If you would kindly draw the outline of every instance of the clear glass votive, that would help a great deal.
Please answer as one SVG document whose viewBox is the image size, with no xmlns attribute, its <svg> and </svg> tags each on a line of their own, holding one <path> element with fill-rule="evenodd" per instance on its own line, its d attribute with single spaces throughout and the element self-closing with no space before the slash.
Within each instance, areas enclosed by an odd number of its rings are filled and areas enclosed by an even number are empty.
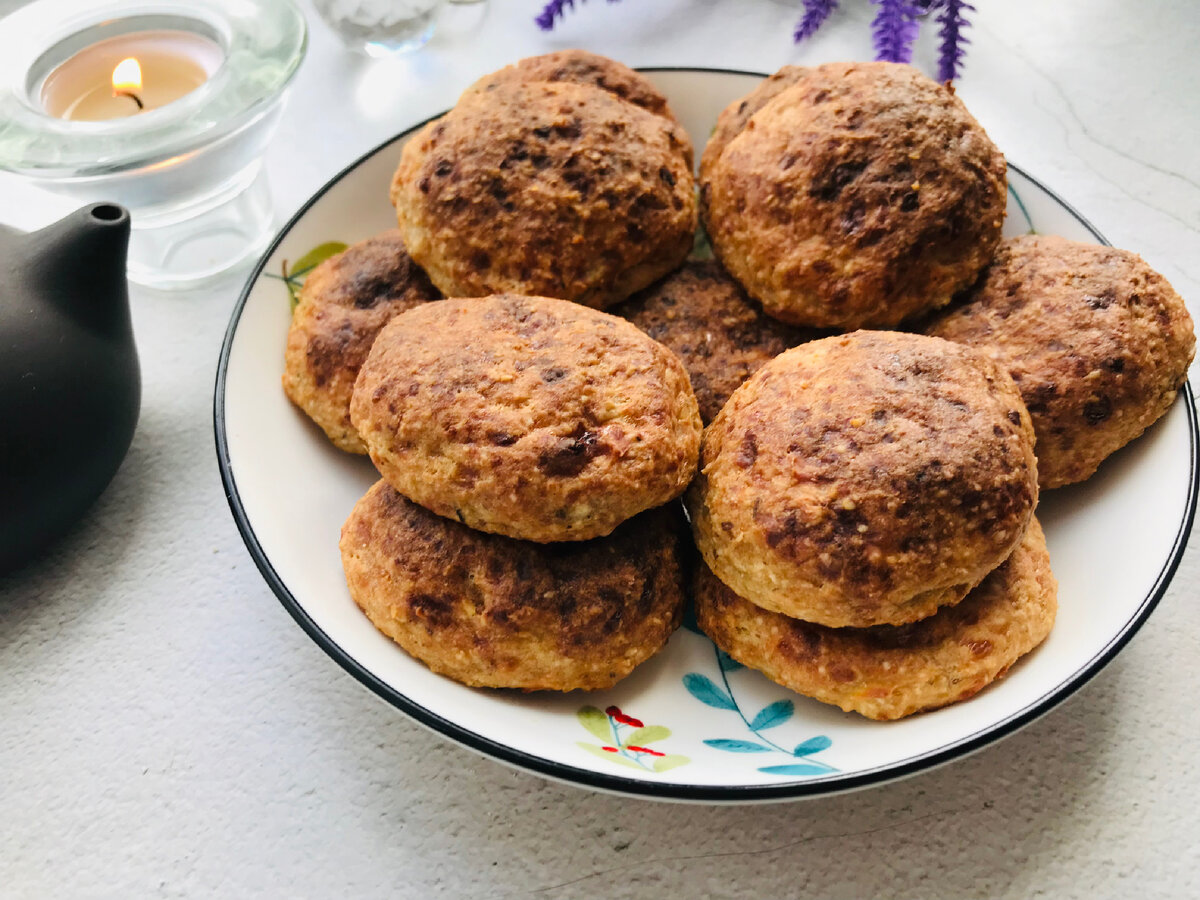
<svg viewBox="0 0 1200 900">
<path fill-rule="evenodd" d="M 120 0 L 97 5 L 93 0 L 37 0 L 0 22 L 0 46 L 9 48 L 0 58 L 0 167 L 27 177 L 41 187 L 79 202 L 116 201 L 131 210 L 132 231 L 128 262 L 129 279 L 155 288 L 185 288 L 202 284 L 260 255 L 275 230 L 274 212 L 261 157 L 282 112 L 286 90 L 306 51 L 306 26 L 300 11 L 288 0 Z M 187 39 L 165 48 L 198 45 L 211 49 L 186 62 L 201 67 L 198 86 L 156 108 L 127 107 L 129 112 L 93 122 L 62 118 L 63 71 L 80 56 L 104 42 L 133 47 L 183 34 Z"/>
<path fill-rule="evenodd" d="M 426 44 L 434 34 L 437 12 L 442 0 L 313 0 L 318 13 L 348 48 L 376 57 L 387 57 L 418 49 Z"/>
</svg>

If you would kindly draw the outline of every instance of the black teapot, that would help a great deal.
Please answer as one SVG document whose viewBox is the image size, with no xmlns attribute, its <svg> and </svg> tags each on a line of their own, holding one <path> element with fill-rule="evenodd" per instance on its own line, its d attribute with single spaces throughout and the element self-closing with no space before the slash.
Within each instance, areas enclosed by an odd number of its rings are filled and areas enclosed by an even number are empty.
<svg viewBox="0 0 1200 900">
<path fill-rule="evenodd" d="M 94 203 L 39 231 L 25 234 L 0 226 L 0 573 L 18 567 L 66 530 L 105 489 L 125 456 L 134 432 L 140 408 L 140 375 L 130 316 L 125 268 L 131 218 L 125 209 L 112 203 Z"/>
</svg>

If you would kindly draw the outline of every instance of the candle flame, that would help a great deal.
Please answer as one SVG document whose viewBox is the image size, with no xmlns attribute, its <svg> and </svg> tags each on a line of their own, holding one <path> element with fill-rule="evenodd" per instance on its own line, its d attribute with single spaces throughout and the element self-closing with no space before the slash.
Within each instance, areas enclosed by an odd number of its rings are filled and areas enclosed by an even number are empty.
<svg viewBox="0 0 1200 900">
<path fill-rule="evenodd" d="M 142 75 L 140 66 L 136 58 L 130 57 L 123 60 L 114 68 L 112 76 L 112 87 L 114 96 L 120 93 L 132 93 L 142 90 Z"/>
</svg>

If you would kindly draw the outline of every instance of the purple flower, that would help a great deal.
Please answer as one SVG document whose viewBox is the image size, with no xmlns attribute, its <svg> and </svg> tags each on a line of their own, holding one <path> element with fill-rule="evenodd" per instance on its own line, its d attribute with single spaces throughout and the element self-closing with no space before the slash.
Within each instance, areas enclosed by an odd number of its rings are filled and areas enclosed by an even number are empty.
<svg viewBox="0 0 1200 900">
<path fill-rule="evenodd" d="M 941 9 L 937 17 L 940 39 L 938 80 L 944 83 L 953 80 L 961 74 L 965 52 L 965 45 L 971 42 L 961 33 L 969 24 L 966 18 L 966 11 L 975 11 L 975 7 L 963 0 L 939 0 Z"/>
<path fill-rule="evenodd" d="M 910 0 L 872 0 L 880 7 L 872 24 L 876 60 L 904 63 L 910 63 L 912 55 L 912 44 L 919 28 L 915 17 L 924 10 L 914 5 Z"/>
<path fill-rule="evenodd" d="M 794 31 L 794 42 L 798 43 L 803 40 L 812 36 L 836 8 L 840 0 L 803 0 L 804 6 L 804 12 Z"/>
<path fill-rule="evenodd" d="M 574 0 L 552 0 L 545 5 L 542 11 L 535 19 L 535 23 L 544 31 L 549 31 L 553 29 L 556 19 L 563 17 L 567 7 L 574 8 Z"/>
<path fill-rule="evenodd" d="M 535 18 L 535 22 L 543 31 L 552 31 L 557 19 L 564 17 L 567 9 L 574 9 L 575 0 L 550 0 L 543 8 L 542 12 Z M 606 0 L 610 3 L 618 2 L 618 0 Z"/>
</svg>

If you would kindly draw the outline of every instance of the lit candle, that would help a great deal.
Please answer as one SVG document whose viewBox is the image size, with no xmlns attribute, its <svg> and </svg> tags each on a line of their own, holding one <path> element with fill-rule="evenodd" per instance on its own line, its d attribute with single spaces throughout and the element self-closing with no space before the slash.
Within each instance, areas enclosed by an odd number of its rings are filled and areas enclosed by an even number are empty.
<svg viewBox="0 0 1200 900">
<path fill-rule="evenodd" d="M 159 108 L 181 98 L 206 82 L 220 65 L 223 56 L 219 45 L 204 36 L 185 31 L 156 30 L 128 33 L 92 44 L 69 58 L 51 72 L 42 86 L 41 97 L 43 106 L 50 115 L 69 120 L 96 121 L 126 117 Z"/>
</svg>

